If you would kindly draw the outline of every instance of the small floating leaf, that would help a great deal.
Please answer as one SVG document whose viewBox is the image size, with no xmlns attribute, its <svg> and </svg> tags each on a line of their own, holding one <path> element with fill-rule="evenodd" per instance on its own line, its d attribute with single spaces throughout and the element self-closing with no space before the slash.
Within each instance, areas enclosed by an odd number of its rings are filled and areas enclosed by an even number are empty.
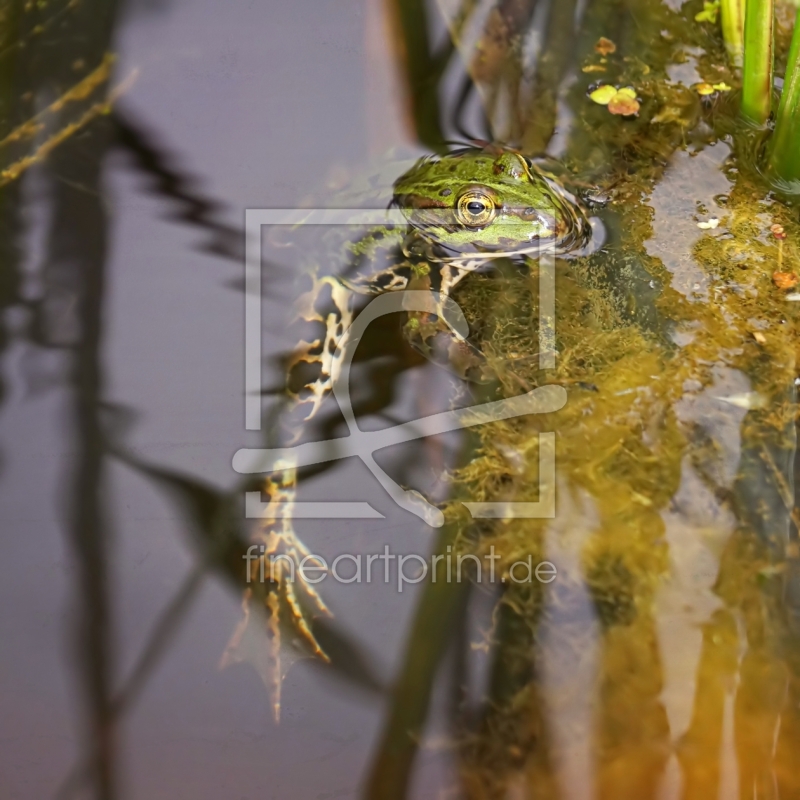
<svg viewBox="0 0 800 800">
<path fill-rule="evenodd" d="M 641 106 L 636 98 L 636 91 L 631 87 L 626 87 L 619 89 L 611 85 L 605 84 L 597 88 L 589 94 L 590 99 L 598 104 L 607 106 L 610 113 L 623 116 L 632 116 L 638 114 Z"/>
<path fill-rule="evenodd" d="M 622 89 L 614 96 L 608 104 L 608 110 L 613 114 L 624 116 L 633 116 L 639 113 L 640 105 L 635 96 L 635 92 L 633 98 Z"/>
<path fill-rule="evenodd" d="M 707 82 L 701 82 L 699 83 L 693 84 L 692 88 L 701 96 L 706 96 L 714 94 L 715 92 L 726 91 L 724 92 L 731 91 L 731 87 L 727 83 L 723 82 L 717 83 L 713 85 Z"/>
<path fill-rule="evenodd" d="M 772 278 L 773 282 L 777 288 L 786 290 L 794 288 L 798 282 L 798 276 L 793 273 L 777 271 L 773 273 Z"/>
<path fill-rule="evenodd" d="M 605 37 L 601 37 L 594 46 L 595 51 L 604 56 L 616 52 L 616 46 L 614 42 Z"/>
<path fill-rule="evenodd" d="M 602 105 L 606 105 L 617 95 L 617 88 L 611 85 L 602 85 L 590 93 L 589 97 L 596 103 Z"/>
</svg>

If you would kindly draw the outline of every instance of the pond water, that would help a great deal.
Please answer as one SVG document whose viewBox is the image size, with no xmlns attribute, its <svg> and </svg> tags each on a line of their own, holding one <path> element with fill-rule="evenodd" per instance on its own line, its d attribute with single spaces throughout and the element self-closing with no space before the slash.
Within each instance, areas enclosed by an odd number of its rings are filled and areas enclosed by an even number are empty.
<svg viewBox="0 0 800 800">
<path fill-rule="evenodd" d="M 753 166 L 761 139 L 736 123 L 737 74 L 728 67 L 717 27 L 696 22 L 701 0 L 522 0 L 494 2 L 359 0 L 273 3 L 166 0 L 9 3 L 0 56 L 2 198 L 0 382 L 1 795 L 10 798 L 531 798 L 786 798 L 800 795 L 794 755 L 800 742 L 800 555 L 795 501 L 796 319 L 800 226 L 796 205 L 774 195 Z M 491 141 L 521 149 L 593 217 L 593 247 L 556 256 L 500 258 L 469 275 L 451 292 L 490 379 L 467 383 L 418 354 L 414 335 L 431 317 L 393 314 L 369 324 L 357 345 L 350 387 L 360 430 L 371 432 L 556 385 L 566 396 L 559 406 L 398 438 L 369 465 L 359 458 L 333 459 L 300 473 L 298 500 L 329 504 L 320 518 L 293 520 L 307 551 L 338 566 L 317 584 L 250 583 L 247 547 L 263 544 L 264 475 L 242 473 L 239 454 L 279 445 L 287 360 L 309 331 L 294 320 L 312 280 L 400 255 L 401 225 L 388 249 L 364 226 L 271 226 L 247 238 L 246 213 L 314 207 L 385 212 L 395 180 L 421 155 Z M 349 434 L 331 397 L 312 427 L 291 431 L 313 442 Z M 619 116 L 588 97 L 600 83 L 634 90 L 637 112 Z M 369 503 L 370 515 L 348 515 L 330 502 Z M 413 488 L 413 512 L 385 490 Z M 508 503 L 540 504 L 534 516 L 514 516 Z M 443 512 L 444 526 L 427 524 L 421 503 Z M 331 312 L 330 283 L 313 300 Z M 469 503 L 501 504 L 482 519 Z M 246 493 L 263 508 L 247 517 Z"/>
</svg>

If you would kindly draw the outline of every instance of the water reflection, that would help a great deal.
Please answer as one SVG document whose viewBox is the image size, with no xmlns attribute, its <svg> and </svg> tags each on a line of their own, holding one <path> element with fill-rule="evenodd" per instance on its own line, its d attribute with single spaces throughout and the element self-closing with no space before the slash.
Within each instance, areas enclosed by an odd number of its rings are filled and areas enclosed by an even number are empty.
<svg viewBox="0 0 800 800">
<path fill-rule="evenodd" d="M 455 443 L 461 459 L 435 553 L 501 551 L 501 568 L 526 555 L 555 562 L 560 574 L 555 584 L 425 583 L 403 657 L 395 659 L 409 607 L 373 592 L 368 602 L 385 610 L 363 629 L 349 622 L 347 601 L 334 621 L 314 620 L 314 632 L 332 666 L 300 676 L 281 730 L 272 727 L 262 686 L 242 667 L 214 683 L 227 709 L 211 739 L 238 790 L 285 796 L 631 797 L 790 796 L 796 795 L 798 522 L 794 500 L 795 352 L 793 306 L 769 281 L 774 266 L 797 271 L 797 214 L 774 200 L 736 160 L 741 152 L 724 99 L 701 101 L 687 87 L 696 78 L 726 77 L 719 44 L 685 23 L 692 15 L 655 2 L 396 3 L 370 7 L 370 36 L 387 35 L 407 104 L 409 133 L 383 130 L 379 138 L 442 151 L 448 138 L 488 136 L 562 159 L 553 169 L 584 191 L 610 199 L 602 214 L 611 240 L 599 254 L 558 264 L 558 365 L 552 375 L 530 367 L 530 342 L 536 342 L 536 284 L 510 264 L 468 281 L 457 296 L 485 350 L 494 356 L 501 394 L 519 394 L 520 383 L 562 383 L 571 393 L 566 409 L 548 419 L 497 423 L 476 441 Z M 13 616 L 34 629 L 49 612 L 39 605 L 48 589 L 69 598 L 70 621 L 43 643 L 12 633 L 29 651 L 8 669 L 15 687 L 27 667 L 43 687 L 70 675 L 69 704 L 79 710 L 50 771 L 32 794 L 109 797 L 163 792 L 219 796 L 203 757 L 157 771 L 123 769 L 128 727 L 212 584 L 227 587 L 221 618 L 203 617 L 204 660 L 182 659 L 183 681 L 216 659 L 236 619 L 248 533 L 239 486 L 228 469 L 230 453 L 243 445 L 239 419 L 215 433 L 219 481 L 208 479 L 208 457 L 177 465 L 135 439 L 147 417 L 121 404 L 106 357 L 120 304 L 109 275 L 115 200 L 107 187 L 118 157 L 137 177 L 125 195 L 150 194 L 186 241 L 172 247 L 230 262 L 215 275 L 237 290 L 243 242 L 238 197 L 229 203 L 187 163 L 180 138 L 171 141 L 125 95 L 108 97 L 131 74 L 107 58 L 136 18 L 122 17 L 113 2 L 8 5 L 3 50 L 3 208 L 4 410 L 8 421 L 21 418 L 12 401 L 24 391 L 51 393 L 61 408 L 48 407 L 69 452 L 56 479 L 36 475 L 21 495 L 36 505 L 39 477 L 57 498 L 62 545 L 43 535 L 24 556 L 25 583 L 9 571 Z M 144 508 L 158 508 L 153 489 L 163 493 L 189 558 L 159 575 L 161 606 L 132 625 L 122 623 L 127 581 L 116 555 L 129 517 L 109 475 L 121 469 L 148 487 Z M 420 392 L 417 360 L 389 324 L 365 339 L 358 412 L 379 420 L 451 400 L 447 381 Z M 458 499 L 535 498 L 539 431 L 558 430 L 559 512 L 553 522 L 472 522 L 457 511 Z M 636 86 L 644 105 L 639 119 L 620 120 L 586 101 L 586 89 L 598 78 Z M 423 482 L 458 456 L 421 447 L 405 451 L 390 468 L 404 483 Z M 6 494 L 19 492 L 19 462 L 38 423 L 6 430 Z M 373 528 L 311 532 L 332 550 L 372 547 Z M 301 141 L 287 175 L 319 184 L 324 156 Z M 304 34 L 300 10 L 264 11 L 271 46 L 289 29 Z M 30 738 L 13 703 L 9 734 L 48 753 L 45 717 L 33 717 L 38 732 Z M 359 135 L 345 111 L 336 145 L 352 155 Z M 280 270 L 265 263 L 281 305 L 296 286 Z M 41 566 L 41 550 L 62 546 L 67 574 Z M 395 516 L 392 525 L 426 552 L 429 537 Z M 190 326 L 199 314 L 175 293 L 175 321 Z M 256 203 L 282 205 L 289 190 L 276 183 Z M 203 685 L 172 707 L 189 719 L 190 698 L 214 698 Z M 246 745 L 238 727 L 253 707 L 260 716 Z M 24 797 L 25 768 L 10 764 L 14 793 Z M 601 58 L 594 47 L 601 35 L 615 42 L 617 53 Z M 208 346 L 209 376 L 228 359 Z M 305 475 L 340 488 L 342 472 Z M 9 548 L 25 525 L 9 512 Z M 291 344 L 276 337 L 275 364 L 281 365 Z M 197 11 L 213 30 L 222 9 Z M 328 417 L 315 434 L 334 433 L 340 420 Z M 255 72 L 251 89 L 281 82 Z M 289 90 L 279 99 L 289 115 L 297 98 Z M 301 700 L 308 691 L 321 708 L 306 710 Z M 775 223 L 786 228 L 786 242 L 769 234 Z M 172 407 L 167 425 L 179 425 L 182 411 Z M 315 11 L 357 21 L 358 13 Z M 229 408 L 239 415 L 240 391 Z"/>
</svg>

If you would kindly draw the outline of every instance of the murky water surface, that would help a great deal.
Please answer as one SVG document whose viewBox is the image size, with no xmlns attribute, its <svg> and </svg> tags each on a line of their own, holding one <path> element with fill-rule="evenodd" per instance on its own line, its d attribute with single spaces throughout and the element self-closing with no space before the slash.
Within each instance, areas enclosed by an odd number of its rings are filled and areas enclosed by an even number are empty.
<svg viewBox="0 0 800 800">
<path fill-rule="evenodd" d="M 728 68 L 716 28 L 694 22 L 701 3 L 601 0 L 291 2 L 7 2 L 2 6 L 0 448 L 2 659 L 0 795 L 10 798 L 537 798 L 791 798 L 799 796 L 800 556 L 795 502 L 797 299 L 791 277 L 800 271 L 800 218 L 752 169 L 758 142 L 735 121 L 737 78 Z M 246 238 L 247 209 L 325 208 L 385 211 L 395 181 L 419 156 L 489 139 L 538 157 L 594 217 L 595 250 L 555 258 L 499 259 L 461 281 L 453 293 L 490 380 L 466 384 L 414 351 L 413 332 L 431 318 L 390 314 L 369 324 L 357 348 L 349 387 L 360 430 L 369 432 L 554 385 L 566 390 L 566 404 L 425 438 L 413 432 L 376 454 L 374 462 L 330 458 L 301 472 L 296 498 L 284 471 L 265 489 L 263 474 L 240 474 L 236 453 L 279 445 L 287 364 L 301 339 L 322 329 L 297 326 L 295 309 L 335 308 L 335 283 L 319 279 L 352 270 L 366 275 L 399 255 L 403 227 L 378 235 L 361 226 L 272 226 Z M 259 580 L 246 555 L 285 528 L 260 522 L 274 498 L 330 504 L 320 518 L 293 520 L 303 548 L 333 567 L 311 584 Z M 634 89 L 638 115 L 614 115 L 587 97 L 599 82 Z M 331 397 L 299 437 L 322 442 L 349 433 Z M 509 515 L 510 503 L 537 504 L 537 517 Z M 474 503 L 501 504 L 481 519 Z M 700 96 L 698 82 L 724 87 Z"/>
</svg>

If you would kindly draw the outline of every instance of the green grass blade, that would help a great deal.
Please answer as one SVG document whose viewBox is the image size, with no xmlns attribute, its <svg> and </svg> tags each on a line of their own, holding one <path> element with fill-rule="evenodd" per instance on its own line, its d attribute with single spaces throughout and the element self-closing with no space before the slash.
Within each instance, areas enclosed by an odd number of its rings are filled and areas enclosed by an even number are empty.
<svg viewBox="0 0 800 800">
<path fill-rule="evenodd" d="M 744 36 L 744 56 L 742 102 L 741 110 L 744 117 L 759 125 L 763 125 L 767 122 L 771 109 L 771 102 L 774 64 L 774 8 L 773 0 L 746 0 L 746 6 Z"/>
<path fill-rule="evenodd" d="M 776 119 L 775 130 L 771 139 L 769 155 L 769 166 L 772 173 L 785 180 L 800 180 L 800 9 L 798 9 L 788 60 L 784 84 Z"/>
</svg>

